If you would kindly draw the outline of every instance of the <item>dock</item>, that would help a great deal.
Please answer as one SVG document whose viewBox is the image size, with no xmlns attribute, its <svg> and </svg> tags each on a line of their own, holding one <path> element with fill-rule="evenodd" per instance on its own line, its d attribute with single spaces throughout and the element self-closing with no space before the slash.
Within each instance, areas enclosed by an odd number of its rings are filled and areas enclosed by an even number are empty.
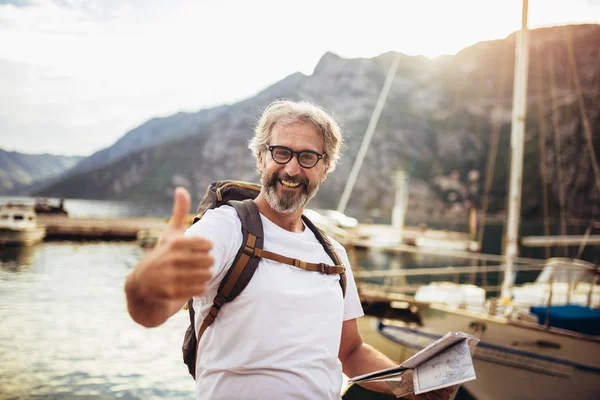
<svg viewBox="0 0 600 400">
<path fill-rule="evenodd" d="M 139 230 L 163 230 L 167 225 L 167 218 L 162 218 L 142 217 L 138 218 L 132 217 L 69 217 L 50 215 L 38 215 L 38 220 L 46 226 L 46 235 L 45 240 L 117 240 L 132 241 L 137 239 Z"/>
<path fill-rule="evenodd" d="M 336 231 L 332 231 L 327 227 L 323 227 L 328 233 L 343 245 L 358 248 L 372 249 L 375 248 L 384 249 L 400 247 L 454 251 L 475 252 L 479 251 L 479 244 L 473 239 L 469 233 L 429 228 L 423 226 L 419 227 L 409 226 L 402 228 L 398 228 L 385 224 L 376 224 L 360 223 L 356 228 L 345 231 L 341 234 Z"/>
<path fill-rule="evenodd" d="M 580 245 L 600 246 L 600 235 L 557 235 L 555 236 L 529 236 L 521 238 L 521 245 L 528 247 L 540 247 L 571 246 L 582 246 Z"/>
<path fill-rule="evenodd" d="M 402 230 L 381 224 L 359 224 L 355 230 L 347 230 L 337 227 L 324 227 L 326 231 L 343 245 L 356 248 L 384 249 L 392 251 L 427 251 L 427 249 L 435 249 L 437 253 L 444 252 L 449 252 L 454 254 L 462 252 L 472 254 L 478 249 L 477 243 L 473 241 L 468 233 L 456 232 L 419 227 L 406 227 Z M 124 240 L 155 239 L 167 225 L 169 219 L 157 217 L 78 217 L 50 214 L 38 214 L 37 220 L 46 226 L 46 235 L 45 240 Z M 191 225 L 194 215 L 190 215 L 187 224 Z"/>
</svg>

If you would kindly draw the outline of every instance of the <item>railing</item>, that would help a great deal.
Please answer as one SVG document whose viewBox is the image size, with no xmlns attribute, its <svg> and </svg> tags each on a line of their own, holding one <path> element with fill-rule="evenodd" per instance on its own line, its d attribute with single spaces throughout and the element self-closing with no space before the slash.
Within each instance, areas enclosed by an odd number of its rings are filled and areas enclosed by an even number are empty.
<svg viewBox="0 0 600 400">
<path fill-rule="evenodd" d="M 355 263 L 355 269 L 354 276 L 360 293 L 368 293 L 372 297 L 388 297 L 392 300 L 414 295 L 423 283 L 415 284 L 408 284 L 407 277 L 429 277 L 428 282 L 440 282 L 467 283 L 474 284 L 477 276 L 481 277 L 479 287 L 485 290 L 487 294 L 497 292 L 501 289 L 501 282 L 494 284 L 488 284 L 488 274 L 496 273 L 500 275 L 504 272 L 504 264 L 474 266 L 470 265 L 464 266 L 427 267 L 404 269 L 388 269 L 366 270 L 357 268 Z M 591 303 L 593 292 L 600 279 L 600 267 L 584 261 L 572 259 L 562 259 L 534 260 L 530 259 L 526 261 L 538 261 L 534 263 L 530 263 L 517 266 L 516 271 L 520 272 L 549 270 L 545 275 L 538 275 L 536 282 L 540 284 L 549 286 L 549 297 L 548 301 L 552 302 L 553 286 L 557 283 L 563 282 L 567 284 L 566 298 L 568 303 L 579 282 L 585 282 L 590 284 L 587 299 L 588 307 Z M 368 281 L 378 278 L 384 278 L 383 283 L 373 283 Z M 493 255 L 486 255 L 490 258 L 497 257 Z M 467 277 L 465 280 L 460 277 Z M 452 277 L 449 281 L 448 277 Z"/>
<path fill-rule="evenodd" d="M 359 268 L 354 274 L 359 290 L 379 290 L 386 293 L 395 292 L 402 294 L 415 294 L 422 284 L 407 284 L 406 278 L 411 277 L 429 277 L 431 282 L 436 282 L 436 278 L 452 276 L 450 281 L 457 284 L 461 282 L 461 277 L 467 277 L 463 280 L 463 283 L 475 284 L 477 276 L 480 276 L 481 284 L 477 285 L 482 288 L 487 292 L 496 292 L 500 290 L 502 284 L 488 284 L 488 275 L 494 273 L 501 274 L 504 270 L 504 265 L 492 265 L 472 266 L 427 267 L 406 269 L 384 270 L 363 270 Z M 518 271 L 542 271 L 545 266 L 541 264 L 536 265 L 523 265 L 518 268 Z M 366 282 L 366 280 L 375 278 L 386 278 L 383 284 L 377 284 Z M 442 281 L 449 282 L 448 278 Z"/>
</svg>

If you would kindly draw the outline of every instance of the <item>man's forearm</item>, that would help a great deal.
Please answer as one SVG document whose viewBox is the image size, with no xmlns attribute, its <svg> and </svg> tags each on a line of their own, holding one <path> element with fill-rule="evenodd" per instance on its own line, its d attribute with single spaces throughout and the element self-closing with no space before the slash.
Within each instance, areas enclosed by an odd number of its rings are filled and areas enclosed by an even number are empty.
<svg viewBox="0 0 600 400">
<path fill-rule="evenodd" d="M 352 377 L 368 373 L 382 369 L 393 367 L 398 365 L 368 344 L 361 343 L 361 345 L 356 347 L 349 355 L 344 365 L 344 373 L 349 376 Z M 386 383 L 381 381 L 382 382 L 375 382 L 361 383 L 360 385 L 370 390 L 384 393 L 393 394 Z"/>
<path fill-rule="evenodd" d="M 162 324 L 180 309 L 182 305 L 177 302 L 165 300 L 152 300 L 141 294 L 136 279 L 136 270 L 127 276 L 125 284 L 125 291 L 128 311 L 132 319 L 136 322 L 146 327 L 156 327 Z"/>
<path fill-rule="evenodd" d="M 398 365 L 381 353 L 369 345 L 363 343 L 352 351 L 344 364 L 344 373 L 351 377 L 365 374 L 387 368 L 394 367 Z M 452 387 L 440 389 L 419 395 L 412 394 L 403 398 L 413 400 L 444 400 L 449 398 L 456 389 L 456 385 Z M 375 382 L 361 383 L 360 385 L 370 390 L 393 395 L 393 393 L 387 384 L 383 381 Z"/>
</svg>

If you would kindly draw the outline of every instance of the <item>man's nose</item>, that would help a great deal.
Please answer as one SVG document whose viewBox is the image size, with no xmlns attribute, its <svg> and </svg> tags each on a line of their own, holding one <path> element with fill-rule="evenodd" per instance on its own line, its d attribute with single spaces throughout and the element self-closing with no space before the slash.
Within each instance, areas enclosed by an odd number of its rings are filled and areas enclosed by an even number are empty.
<svg viewBox="0 0 600 400">
<path fill-rule="evenodd" d="M 300 174 L 300 173 L 303 169 L 298 162 L 297 157 L 294 155 L 291 160 L 287 163 L 285 167 L 285 171 L 288 175 L 293 176 Z"/>
</svg>

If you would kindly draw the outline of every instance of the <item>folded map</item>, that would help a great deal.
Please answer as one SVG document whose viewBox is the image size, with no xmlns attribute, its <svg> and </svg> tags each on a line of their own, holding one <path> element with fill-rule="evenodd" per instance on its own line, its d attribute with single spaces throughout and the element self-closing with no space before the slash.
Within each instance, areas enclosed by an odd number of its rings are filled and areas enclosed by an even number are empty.
<svg viewBox="0 0 600 400">
<path fill-rule="evenodd" d="M 402 397 L 412 393 L 419 394 L 469 381 L 476 378 L 472 360 L 472 354 L 480 339 L 462 332 L 454 333 L 450 332 L 426 347 L 402 363 L 397 366 L 351 378 L 349 383 L 357 383 L 373 381 L 385 381 L 397 397 Z"/>
</svg>

